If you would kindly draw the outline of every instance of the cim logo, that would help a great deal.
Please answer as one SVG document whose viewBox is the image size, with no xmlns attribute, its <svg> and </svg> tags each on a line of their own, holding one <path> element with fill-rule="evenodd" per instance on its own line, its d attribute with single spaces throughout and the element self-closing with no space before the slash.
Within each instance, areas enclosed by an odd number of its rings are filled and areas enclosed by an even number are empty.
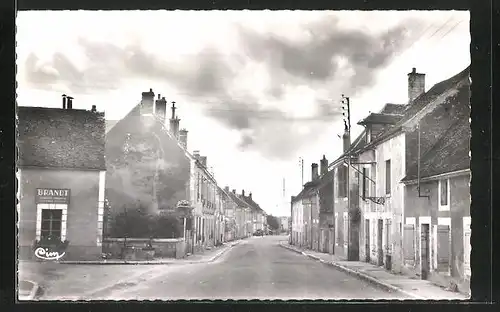
<svg viewBox="0 0 500 312">
<path fill-rule="evenodd" d="M 38 247 L 35 251 L 35 256 L 40 259 L 45 260 L 58 260 L 62 258 L 65 254 L 65 252 L 60 253 L 60 252 L 55 251 L 51 251 L 49 248 L 45 247 Z"/>
</svg>

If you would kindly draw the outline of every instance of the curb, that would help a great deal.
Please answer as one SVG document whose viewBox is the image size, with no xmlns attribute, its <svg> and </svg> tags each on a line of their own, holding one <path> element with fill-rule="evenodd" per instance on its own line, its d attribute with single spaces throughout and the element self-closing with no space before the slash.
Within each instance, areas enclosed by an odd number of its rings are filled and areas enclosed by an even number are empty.
<svg viewBox="0 0 500 312">
<path fill-rule="evenodd" d="M 40 288 L 39 284 L 31 280 L 23 280 L 30 283 L 33 285 L 29 295 L 20 297 L 19 293 L 18 291 L 17 299 L 18 301 L 22 301 L 33 300 L 35 299 Z"/>
<path fill-rule="evenodd" d="M 238 243 L 229 244 L 219 253 L 214 256 L 214 257 L 207 260 L 190 261 L 188 260 L 178 259 L 177 261 L 173 260 L 134 260 L 130 261 L 124 260 L 102 260 L 94 261 L 90 260 L 74 261 L 59 261 L 56 263 L 63 264 L 69 264 L 76 265 L 80 264 L 89 265 L 161 265 L 159 264 L 166 265 L 189 264 L 204 263 L 215 261 L 222 254 L 227 250 L 238 244 Z"/>
<path fill-rule="evenodd" d="M 335 267 L 335 268 L 347 273 L 350 275 L 357 277 L 366 281 L 387 291 L 394 292 L 398 292 L 408 296 L 414 299 L 420 300 L 424 300 L 427 298 L 413 294 L 393 285 L 383 282 L 366 274 L 350 269 L 346 267 L 330 261 L 326 261 L 314 255 L 309 254 L 298 250 L 294 248 L 280 243 L 280 246 L 287 249 L 303 255 L 327 265 Z"/>
</svg>

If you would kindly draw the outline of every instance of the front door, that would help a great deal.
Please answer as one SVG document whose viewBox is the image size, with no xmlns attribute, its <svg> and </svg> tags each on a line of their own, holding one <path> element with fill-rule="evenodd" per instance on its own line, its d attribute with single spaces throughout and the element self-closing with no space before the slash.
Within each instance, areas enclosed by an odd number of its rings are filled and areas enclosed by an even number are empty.
<svg viewBox="0 0 500 312">
<path fill-rule="evenodd" d="M 367 219 L 365 221 L 365 262 L 369 263 L 370 261 L 370 221 L 371 220 Z"/>
<path fill-rule="evenodd" d="M 377 236 L 377 245 L 378 249 L 377 256 L 377 264 L 380 266 L 384 265 L 383 264 L 383 259 L 384 255 L 383 250 L 383 221 L 382 219 L 378 219 Z"/>
<path fill-rule="evenodd" d="M 421 224 L 421 248 L 420 246 L 421 253 L 420 251 L 421 256 L 420 260 L 421 266 L 421 279 L 426 280 L 428 277 L 430 262 L 429 238 L 429 224 Z"/>
</svg>

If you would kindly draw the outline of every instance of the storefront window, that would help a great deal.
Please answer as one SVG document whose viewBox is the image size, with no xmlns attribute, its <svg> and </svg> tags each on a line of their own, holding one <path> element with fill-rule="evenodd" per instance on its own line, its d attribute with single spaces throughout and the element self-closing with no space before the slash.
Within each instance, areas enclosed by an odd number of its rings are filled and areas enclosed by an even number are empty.
<svg viewBox="0 0 500 312">
<path fill-rule="evenodd" d="M 58 209 L 42 209 L 41 239 L 46 239 L 50 238 L 55 239 L 61 239 L 62 212 L 62 210 Z"/>
</svg>

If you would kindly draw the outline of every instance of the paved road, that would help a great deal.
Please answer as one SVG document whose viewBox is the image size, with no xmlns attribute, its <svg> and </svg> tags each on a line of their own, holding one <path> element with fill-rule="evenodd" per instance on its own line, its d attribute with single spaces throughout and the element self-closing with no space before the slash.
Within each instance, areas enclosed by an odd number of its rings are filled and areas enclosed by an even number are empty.
<svg viewBox="0 0 500 312">
<path fill-rule="evenodd" d="M 144 278 L 139 282 L 119 285 L 114 289 L 109 290 L 101 294 L 95 294 L 91 299 L 124 300 L 140 300 L 217 299 L 365 299 L 406 299 L 403 295 L 384 291 L 333 268 L 278 246 L 279 240 L 286 240 L 286 237 L 269 236 L 264 238 L 256 237 L 244 241 L 227 252 L 215 262 L 202 264 L 192 264 L 180 267 L 170 266 L 155 271 L 153 275 Z"/>
</svg>

